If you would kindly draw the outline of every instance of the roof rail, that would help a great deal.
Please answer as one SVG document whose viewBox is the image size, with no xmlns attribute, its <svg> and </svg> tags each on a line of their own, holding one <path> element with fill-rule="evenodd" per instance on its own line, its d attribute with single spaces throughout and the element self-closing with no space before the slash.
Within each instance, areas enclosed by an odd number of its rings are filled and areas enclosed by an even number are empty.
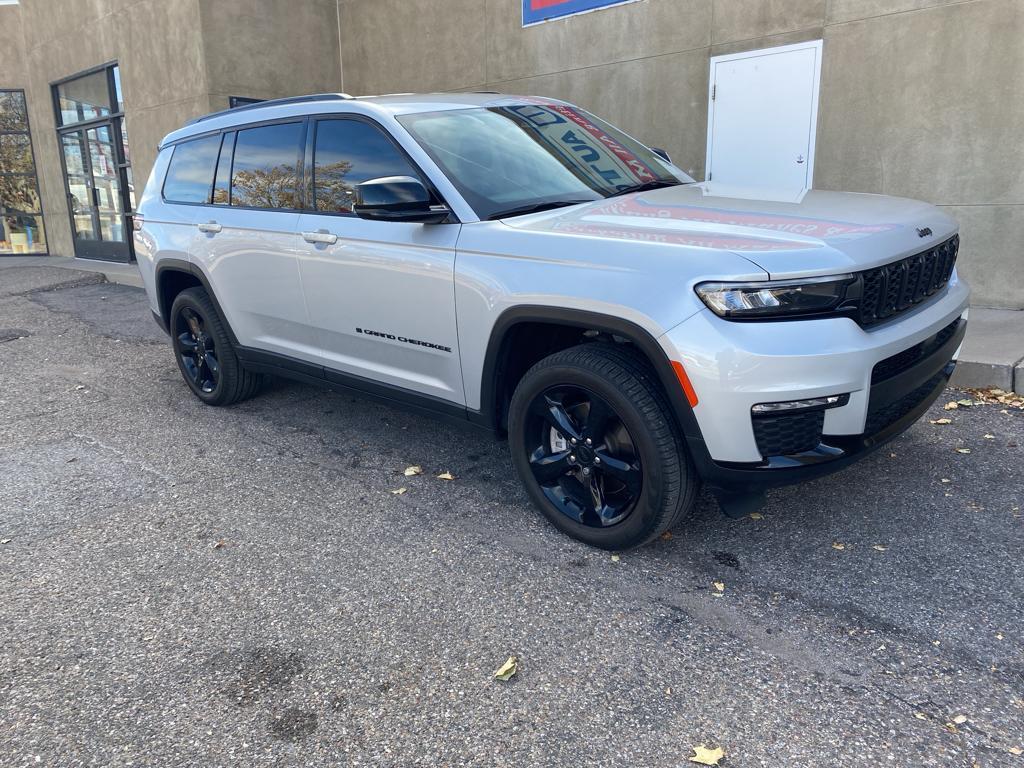
<svg viewBox="0 0 1024 768">
<path fill-rule="evenodd" d="M 190 120 L 186 125 L 191 125 L 217 117 L 263 107 L 287 105 L 317 101 L 340 100 L 350 100 L 355 98 L 346 93 L 322 93 L 260 101 L 210 113 Z"/>
</svg>

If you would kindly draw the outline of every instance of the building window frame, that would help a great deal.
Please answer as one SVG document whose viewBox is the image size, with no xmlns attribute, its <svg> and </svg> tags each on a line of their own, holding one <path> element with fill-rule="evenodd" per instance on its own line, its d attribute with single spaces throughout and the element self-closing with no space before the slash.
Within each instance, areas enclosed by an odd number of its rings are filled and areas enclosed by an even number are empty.
<svg viewBox="0 0 1024 768">
<path fill-rule="evenodd" d="M 43 201 L 38 180 L 38 168 L 31 131 L 31 120 L 29 114 L 27 95 L 25 89 L 17 88 L 0 88 L 0 94 L 20 94 L 22 105 L 24 109 L 24 130 L 6 130 L 0 129 L 0 136 L 24 136 L 28 141 L 32 168 L 31 172 L 24 172 L 6 171 L 0 168 L 0 177 L 14 177 L 31 178 L 36 200 L 38 200 L 38 211 L 23 211 L 5 208 L 4 201 L 0 198 L 0 215 L 5 216 L 9 214 L 31 216 L 38 220 L 43 237 L 44 250 L 40 252 L 34 252 L 30 255 L 49 255 L 49 240 L 46 228 L 46 217 L 44 212 Z M 0 252 L 0 256 L 23 254 L 5 253 Z"/>
</svg>

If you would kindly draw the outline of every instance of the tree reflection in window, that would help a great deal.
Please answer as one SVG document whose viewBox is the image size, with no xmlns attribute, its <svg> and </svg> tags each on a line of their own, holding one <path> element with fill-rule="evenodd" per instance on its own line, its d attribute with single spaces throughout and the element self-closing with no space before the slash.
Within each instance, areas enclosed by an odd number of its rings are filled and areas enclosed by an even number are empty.
<svg viewBox="0 0 1024 768">
<path fill-rule="evenodd" d="M 238 133 L 235 149 L 231 188 L 231 205 L 237 206 L 282 209 L 299 209 L 298 182 L 298 157 L 303 127 L 303 123 L 284 123 L 243 130 Z M 221 190 L 221 196 L 215 195 L 214 202 L 224 202 Z"/>
</svg>

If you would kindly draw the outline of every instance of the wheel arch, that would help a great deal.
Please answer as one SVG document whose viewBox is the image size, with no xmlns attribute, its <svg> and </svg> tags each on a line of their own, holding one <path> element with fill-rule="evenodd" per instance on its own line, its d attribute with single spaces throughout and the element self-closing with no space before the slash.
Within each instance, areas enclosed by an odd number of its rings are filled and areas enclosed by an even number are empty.
<svg viewBox="0 0 1024 768">
<path fill-rule="evenodd" d="M 170 310 L 175 298 L 181 291 L 191 287 L 202 287 L 210 298 L 233 344 L 238 345 L 238 340 L 234 333 L 208 278 L 202 270 L 194 264 L 180 259 L 163 259 L 158 264 L 155 273 L 155 283 L 159 309 L 159 319 L 163 328 L 169 332 L 170 318 Z"/>
<path fill-rule="evenodd" d="M 514 307 L 506 310 L 499 316 L 492 329 L 485 355 L 481 381 L 481 417 L 488 427 L 500 433 L 504 430 L 507 405 L 518 379 L 515 369 L 510 367 L 517 328 L 538 325 L 569 329 L 581 336 L 589 332 L 619 337 L 631 343 L 649 362 L 670 403 L 678 425 L 688 442 L 698 441 L 703 448 L 703 440 L 695 417 L 672 367 L 672 362 L 661 345 L 651 333 L 638 324 L 620 317 L 583 310 L 539 305 Z"/>
</svg>

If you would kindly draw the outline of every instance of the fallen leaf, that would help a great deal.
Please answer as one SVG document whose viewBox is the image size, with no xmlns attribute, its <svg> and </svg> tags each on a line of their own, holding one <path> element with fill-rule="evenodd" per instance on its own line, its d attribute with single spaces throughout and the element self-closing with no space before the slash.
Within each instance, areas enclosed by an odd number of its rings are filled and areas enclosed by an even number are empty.
<svg viewBox="0 0 1024 768">
<path fill-rule="evenodd" d="M 750 513 L 749 518 L 755 520 L 759 520 L 763 519 L 763 514 L 759 512 L 752 512 L 754 513 Z"/>
<path fill-rule="evenodd" d="M 720 593 L 724 592 L 725 588 L 725 584 L 720 581 L 713 582 L 713 586 L 716 591 Z"/>
<path fill-rule="evenodd" d="M 990 434 L 986 434 L 982 437 L 985 439 L 989 439 L 990 440 L 995 439 L 995 435 Z"/>
<path fill-rule="evenodd" d="M 514 656 L 510 656 L 507 660 L 494 674 L 495 678 L 502 681 L 509 681 L 518 671 L 518 659 Z"/>
<path fill-rule="evenodd" d="M 968 718 L 963 714 L 955 716 L 952 720 L 952 722 L 957 725 L 960 725 L 966 722 Z"/>
<path fill-rule="evenodd" d="M 455 477 L 451 473 L 446 471 L 438 475 L 437 479 L 449 481 L 455 480 Z"/>
<path fill-rule="evenodd" d="M 995 638 L 996 636 L 996 639 L 1001 641 L 1004 639 L 1004 635 L 1001 633 L 996 633 Z"/>
<path fill-rule="evenodd" d="M 409 477 L 419 475 L 423 473 L 422 467 L 418 466 L 408 466 L 404 471 L 404 476 Z"/>
<path fill-rule="evenodd" d="M 408 488 L 404 487 L 400 487 L 402 488 L 395 489 L 390 492 L 394 495 L 401 495 L 406 493 Z"/>
<path fill-rule="evenodd" d="M 952 482 L 951 479 L 947 478 L 942 478 L 941 481 L 943 484 L 947 484 Z"/>
<path fill-rule="evenodd" d="M 970 407 L 974 405 L 974 400 L 970 399 L 962 399 L 957 401 L 956 401 L 959 406 Z"/>
<path fill-rule="evenodd" d="M 876 544 L 874 546 L 873 544 L 873 549 L 880 552 L 884 552 L 888 550 L 889 547 L 884 545 Z"/>
<path fill-rule="evenodd" d="M 84 385 L 76 385 L 75 390 L 78 391 L 85 390 L 87 387 Z"/>
<path fill-rule="evenodd" d="M 951 424 L 953 420 L 943 417 L 945 418 L 941 418 L 934 420 L 930 420 L 930 424 L 944 425 Z"/>
<path fill-rule="evenodd" d="M 959 407 L 957 403 L 955 402 L 949 402 L 944 405 L 944 410 L 954 410 L 958 408 Z"/>
<path fill-rule="evenodd" d="M 831 544 L 833 549 L 840 551 L 845 551 L 845 544 L 840 542 L 836 541 Z"/>
<path fill-rule="evenodd" d="M 925 713 L 921 712 L 915 712 L 914 717 L 920 720 L 927 720 L 927 716 Z"/>
<path fill-rule="evenodd" d="M 957 447 L 956 452 L 963 454 L 970 454 L 972 449 L 968 448 L 958 448 Z"/>
<path fill-rule="evenodd" d="M 612 554 L 610 558 L 612 563 L 616 563 L 620 562 L 620 555 L 616 554 Z"/>
<path fill-rule="evenodd" d="M 670 531 L 666 531 L 659 537 L 663 540 L 667 541 L 673 539 L 673 535 Z"/>
<path fill-rule="evenodd" d="M 0 544 L 7 544 L 9 543 L 13 540 L 9 538 L 3 538 L 5 539 L 0 539 Z"/>
<path fill-rule="evenodd" d="M 218 541 L 213 544 L 212 543 L 212 548 L 215 549 L 220 549 L 224 547 L 226 543 L 222 540 L 218 540 Z"/>
<path fill-rule="evenodd" d="M 725 755 L 724 751 L 720 747 L 710 748 L 701 745 L 692 747 L 695 754 L 689 757 L 690 762 L 708 766 L 717 766 L 719 762 Z"/>
<path fill-rule="evenodd" d="M 1011 747 L 1008 751 L 1012 754 L 1018 756 L 1024 754 L 1024 750 L 1020 747 Z"/>
</svg>

